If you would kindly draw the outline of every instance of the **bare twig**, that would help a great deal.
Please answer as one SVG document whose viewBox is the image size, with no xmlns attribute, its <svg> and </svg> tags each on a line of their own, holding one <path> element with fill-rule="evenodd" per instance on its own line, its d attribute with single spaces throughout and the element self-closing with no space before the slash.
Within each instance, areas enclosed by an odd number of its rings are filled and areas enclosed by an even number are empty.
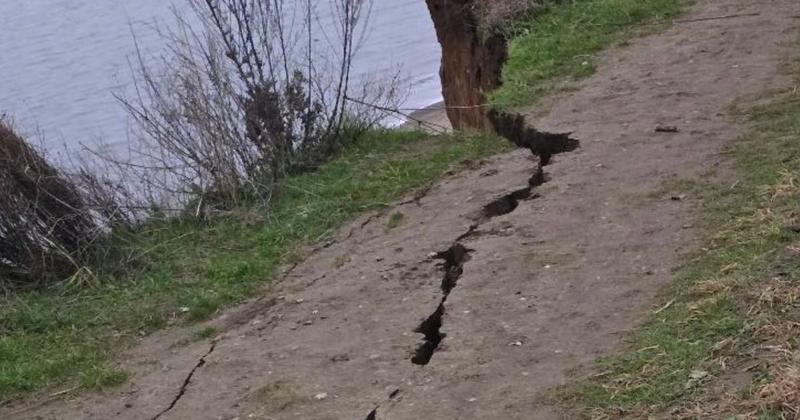
<svg viewBox="0 0 800 420">
<path fill-rule="evenodd" d="M 677 24 L 686 23 L 703 22 L 708 21 L 728 19 L 746 17 L 760 16 L 760 13 L 751 13 L 733 14 L 720 16 L 704 17 L 700 18 L 677 20 L 672 21 Z"/>
</svg>

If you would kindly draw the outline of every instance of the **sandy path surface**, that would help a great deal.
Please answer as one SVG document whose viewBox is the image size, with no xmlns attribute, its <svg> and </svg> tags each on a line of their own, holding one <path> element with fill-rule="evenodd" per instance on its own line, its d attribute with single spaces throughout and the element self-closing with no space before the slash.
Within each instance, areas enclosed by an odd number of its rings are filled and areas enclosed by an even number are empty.
<svg viewBox="0 0 800 420">
<path fill-rule="evenodd" d="M 725 164 L 719 150 L 742 130 L 725 112 L 735 99 L 755 100 L 760 93 L 788 82 L 777 74 L 780 63 L 791 53 L 800 6 L 796 0 L 699 0 L 687 18 L 757 12 L 758 16 L 678 24 L 662 33 L 640 39 L 604 55 L 595 76 L 582 82 L 577 91 L 549 99 L 550 115 L 528 121 L 543 130 L 574 132 L 582 147 L 557 156 L 546 169 L 548 181 L 526 198 L 506 196 L 525 187 L 537 163 L 524 150 L 496 157 L 478 169 L 449 177 L 421 196 L 386 213 L 402 212 L 405 223 L 388 231 L 386 215 L 368 215 L 343 229 L 338 241 L 322 248 L 293 270 L 275 294 L 229 311 L 213 322 L 226 330 L 216 342 L 174 346 L 187 331 L 168 330 L 146 339 L 126 357 L 126 367 L 135 374 L 130 384 L 104 395 L 88 395 L 29 408 L 7 407 L 0 418 L 71 419 L 521 419 L 558 418 L 558 413 L 542 404 L 542 393 L 569 380 L 569 373 L 618 348 L 624 336 L 647 312 L 658 289 L 669 282 L 678 257 L 694 244 L 694 201 L 691 196 L 676 200 L 661 191 L 666 183 L 711 173 Z M 678 133 L 655 133 L 658 126 L 676 126 Z"/>
</svg>

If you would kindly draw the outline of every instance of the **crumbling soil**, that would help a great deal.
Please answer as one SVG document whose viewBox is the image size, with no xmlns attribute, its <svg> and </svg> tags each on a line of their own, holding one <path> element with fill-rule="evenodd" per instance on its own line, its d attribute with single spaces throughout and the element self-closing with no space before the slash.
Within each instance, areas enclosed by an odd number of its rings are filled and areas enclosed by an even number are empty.
<svg viewBox="0 0 800 420">
<path fill-rule="evenodd" d="M 681 255 L 692 248 L 696 235 L 694 198 L 672 200 L 663 187 L 679 180 L 715 175 L 734 185 L 735 177 L 719 151 L 743 129 L 725 111 L 736 100 L 755 101 L 761 93 L 789 83 L 777 73 L 782 60 L 790 55 L 799 5 L 795 0 L 699 0 L 688 18 L 756 12 L 760 15 L 680 24 L 604 54 L 595 76 L 581 82 L 578 90 L 548 99 L 549 116 L 527 119 L 538 129 L 555 133 L 572 132 L 581 148 L 553 156 L 540 182 L 528 183 L 540 163 L 525 149 L 491 159 L 484 167 L 446 178 L 417 200 L 399 205 L 385 216 L 366 215 L 342 230 L 340 241 L 321 249 L 295 268 L 273 295 L 233 309 L 211 323 L 226 328 L 216 342 L 174 346 L 185 330 L 168 330 L 149 337 L 124 357 L 134 379 L 116 391 L 55 401 L 26 410 L 19 405 L 0 409 L 0 418 L 73 419 L 450 419 L 522 419 L 559 418 L 558 410 L 547 406 L 543 393 L 570 380 L 570 373 L 590 366 L 595 357 L 614 351 L 651 307 L 655 293 L 670 280 Z M 405 224 L 387 231 L 388 214 L 403 213 Z M 655 132 L 658 126 L 675 126 L 676 132 Z"/>
</svg>

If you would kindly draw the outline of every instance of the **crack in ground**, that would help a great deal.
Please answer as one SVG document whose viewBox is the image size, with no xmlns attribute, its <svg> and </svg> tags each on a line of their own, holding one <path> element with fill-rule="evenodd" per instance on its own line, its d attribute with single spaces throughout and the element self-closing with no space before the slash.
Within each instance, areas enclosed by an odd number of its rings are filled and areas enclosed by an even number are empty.
<svg viewBox="0 0 800 420">
<path fill-rule="evenodd" d="M 488 118 L 496 132 L 521 148 L 527 148 L 536 156 L 540 157 L 542 167 L 550 164 L 553 155 L 573 151 L 580 147 L 580 141 L 572 138 L 570 133 L 552 133 L 539 131 L 534 128 L 526 126 L 524 115 L 503 112 L 493 109 L 488 112 Z"/>
<path fill-rule="evenodd" d="M 443 323 L 443 318 L 446 310 L 445 305 L 447 299 L 456 286 L 463 273 L 463 266 L 470 258 L 470 250 L 459 243 L 455 243 L 447 250 L 437 253 L 434 258 L 443 260 L 444 275 L 440 286 L 443 293 L 442 299 L 436 310 L 416 328 L 415 332 L 424 335 L 424 341 L 416 350 L 410 362 L 422 366 L 427 365 L 446 336 L 441 330 Z"/>
<path fill-rule="evenodd" d="M 152 420 L 157 420 L 173 409 L 185 394 L 193 376 L 206 362 L 206 358 L 215 350 L 218 341 L 214 341 L 208 351 L 201 357 L 197 363 L 189 373 L 184 380 L 177 395 L 174 398 L 169 406 L 150 419 Z"/>
<path fill-rule="evenodd" d="M 553 133 L 541 132 L 525 125 L 524 116 L 517 114 L 510 114 L 492 110 L 487 114 L 497 133 L 506 138 L 519 147 L 528 148 L 538 159 L 537 169 L 528 181 L 528 186 L 511 192 L 485 205 L 478 219 L 467 232 L 459 236 L 449 249 L 436 254 L 434 258 L 444 260 L 444 275 L 441 286 L 443 296 L 436 310 L 423 321 L 414 331 L 424 336 L 424 341 L 419 346 L 411 359 L 412 364 L 423 366 L 428 364 L 446 336 L 441 330 L 446 309 L 445 305 L 449 296 L 455 288 L 464 271 L 464 265 L 470 258 L 470 251 L 460 242 L 476 234 L 480 226 L 492 218 L 511 213 L 517 209 L 521 201 L 540 197 L 533 192 L 535 188 L 548 181 L 543 168 L 550 164 L 553 155 L 573 151 L 580 146 L 580 142 L 570 137 L 571 133 Z M 374 419 L 377 414 L 377 407 L 368 418 Z"/>
<path fill-rule="evenodd" d="M 377 413 L 378 409 L 377 407 L 371 411 L 366 418 L 366 420 L 377 420 Z"/>
<path fill-rule="evenodd" d="M 381 407 L 382 404 L 379 404 L 370 412 L 366 418 L 366 420 L 377 420 L 377 417 L 378 411 Z M 401 392 L 402 391 L 398 388 L 397 388 L 390 393 L 387 400 L 383 401 L 386 402 L 390 402 L 396 398 L 397 397 L 398 397 Z"/>
</svg>

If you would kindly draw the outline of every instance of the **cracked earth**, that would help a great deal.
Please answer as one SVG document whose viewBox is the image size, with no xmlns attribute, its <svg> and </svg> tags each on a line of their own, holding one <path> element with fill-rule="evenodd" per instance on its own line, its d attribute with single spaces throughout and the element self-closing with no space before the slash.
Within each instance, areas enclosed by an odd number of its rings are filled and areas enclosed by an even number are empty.
<svg viewBox="0 0 800 420">
<path fill-rule="evenodd" d="M 711 175 L 734 185 L 735 177 L 720 151 L 744 129 L 726 111 L 734 101 L 756 101 L 760 94 L 789 83 L 778 71 L 781 61 L 789 57 L 800 8 L 795 0 L 699 0 L 687 18 L 758 12 L 755 16 L 684 23 L 602 54 L 596 75 L 579 83 L 578 89 L 550 98 L 525 117 L 525 127 L 503 133 L 525 148 L 490 159 L 480 168 L 455 174 L 383 214 L 367 214 L 341 230 L 338 240 L 319 246 L 307 260 L 293 267 L 269 295 L 223 313 L 209 324 L 224 330 L 214 341 L 177 345 L 191 330 L 174 327 L 147 338 L 125 355 L 123 364 L 134 375 L 130 383 L 109 393 L 70 397 L 28 407 L 13 406 L 0 409 L 0 418 L 69 419 L 547 419 L 562 416 L 542 395 L 590 368 L 593 360 L 616 349 L 651 307 L 658 289 L 668 283 L 681 255 L 694 247 L 695 200 L 690 196 L 674 201 L 664 187 L 679 180 Z M 532 127 L 554 133 L 572 132 L 568 146 L 546 151 L 516 135 Z M 403 213 L 403 225 L 387 230 L 388 214 Z"/>
</svg>

